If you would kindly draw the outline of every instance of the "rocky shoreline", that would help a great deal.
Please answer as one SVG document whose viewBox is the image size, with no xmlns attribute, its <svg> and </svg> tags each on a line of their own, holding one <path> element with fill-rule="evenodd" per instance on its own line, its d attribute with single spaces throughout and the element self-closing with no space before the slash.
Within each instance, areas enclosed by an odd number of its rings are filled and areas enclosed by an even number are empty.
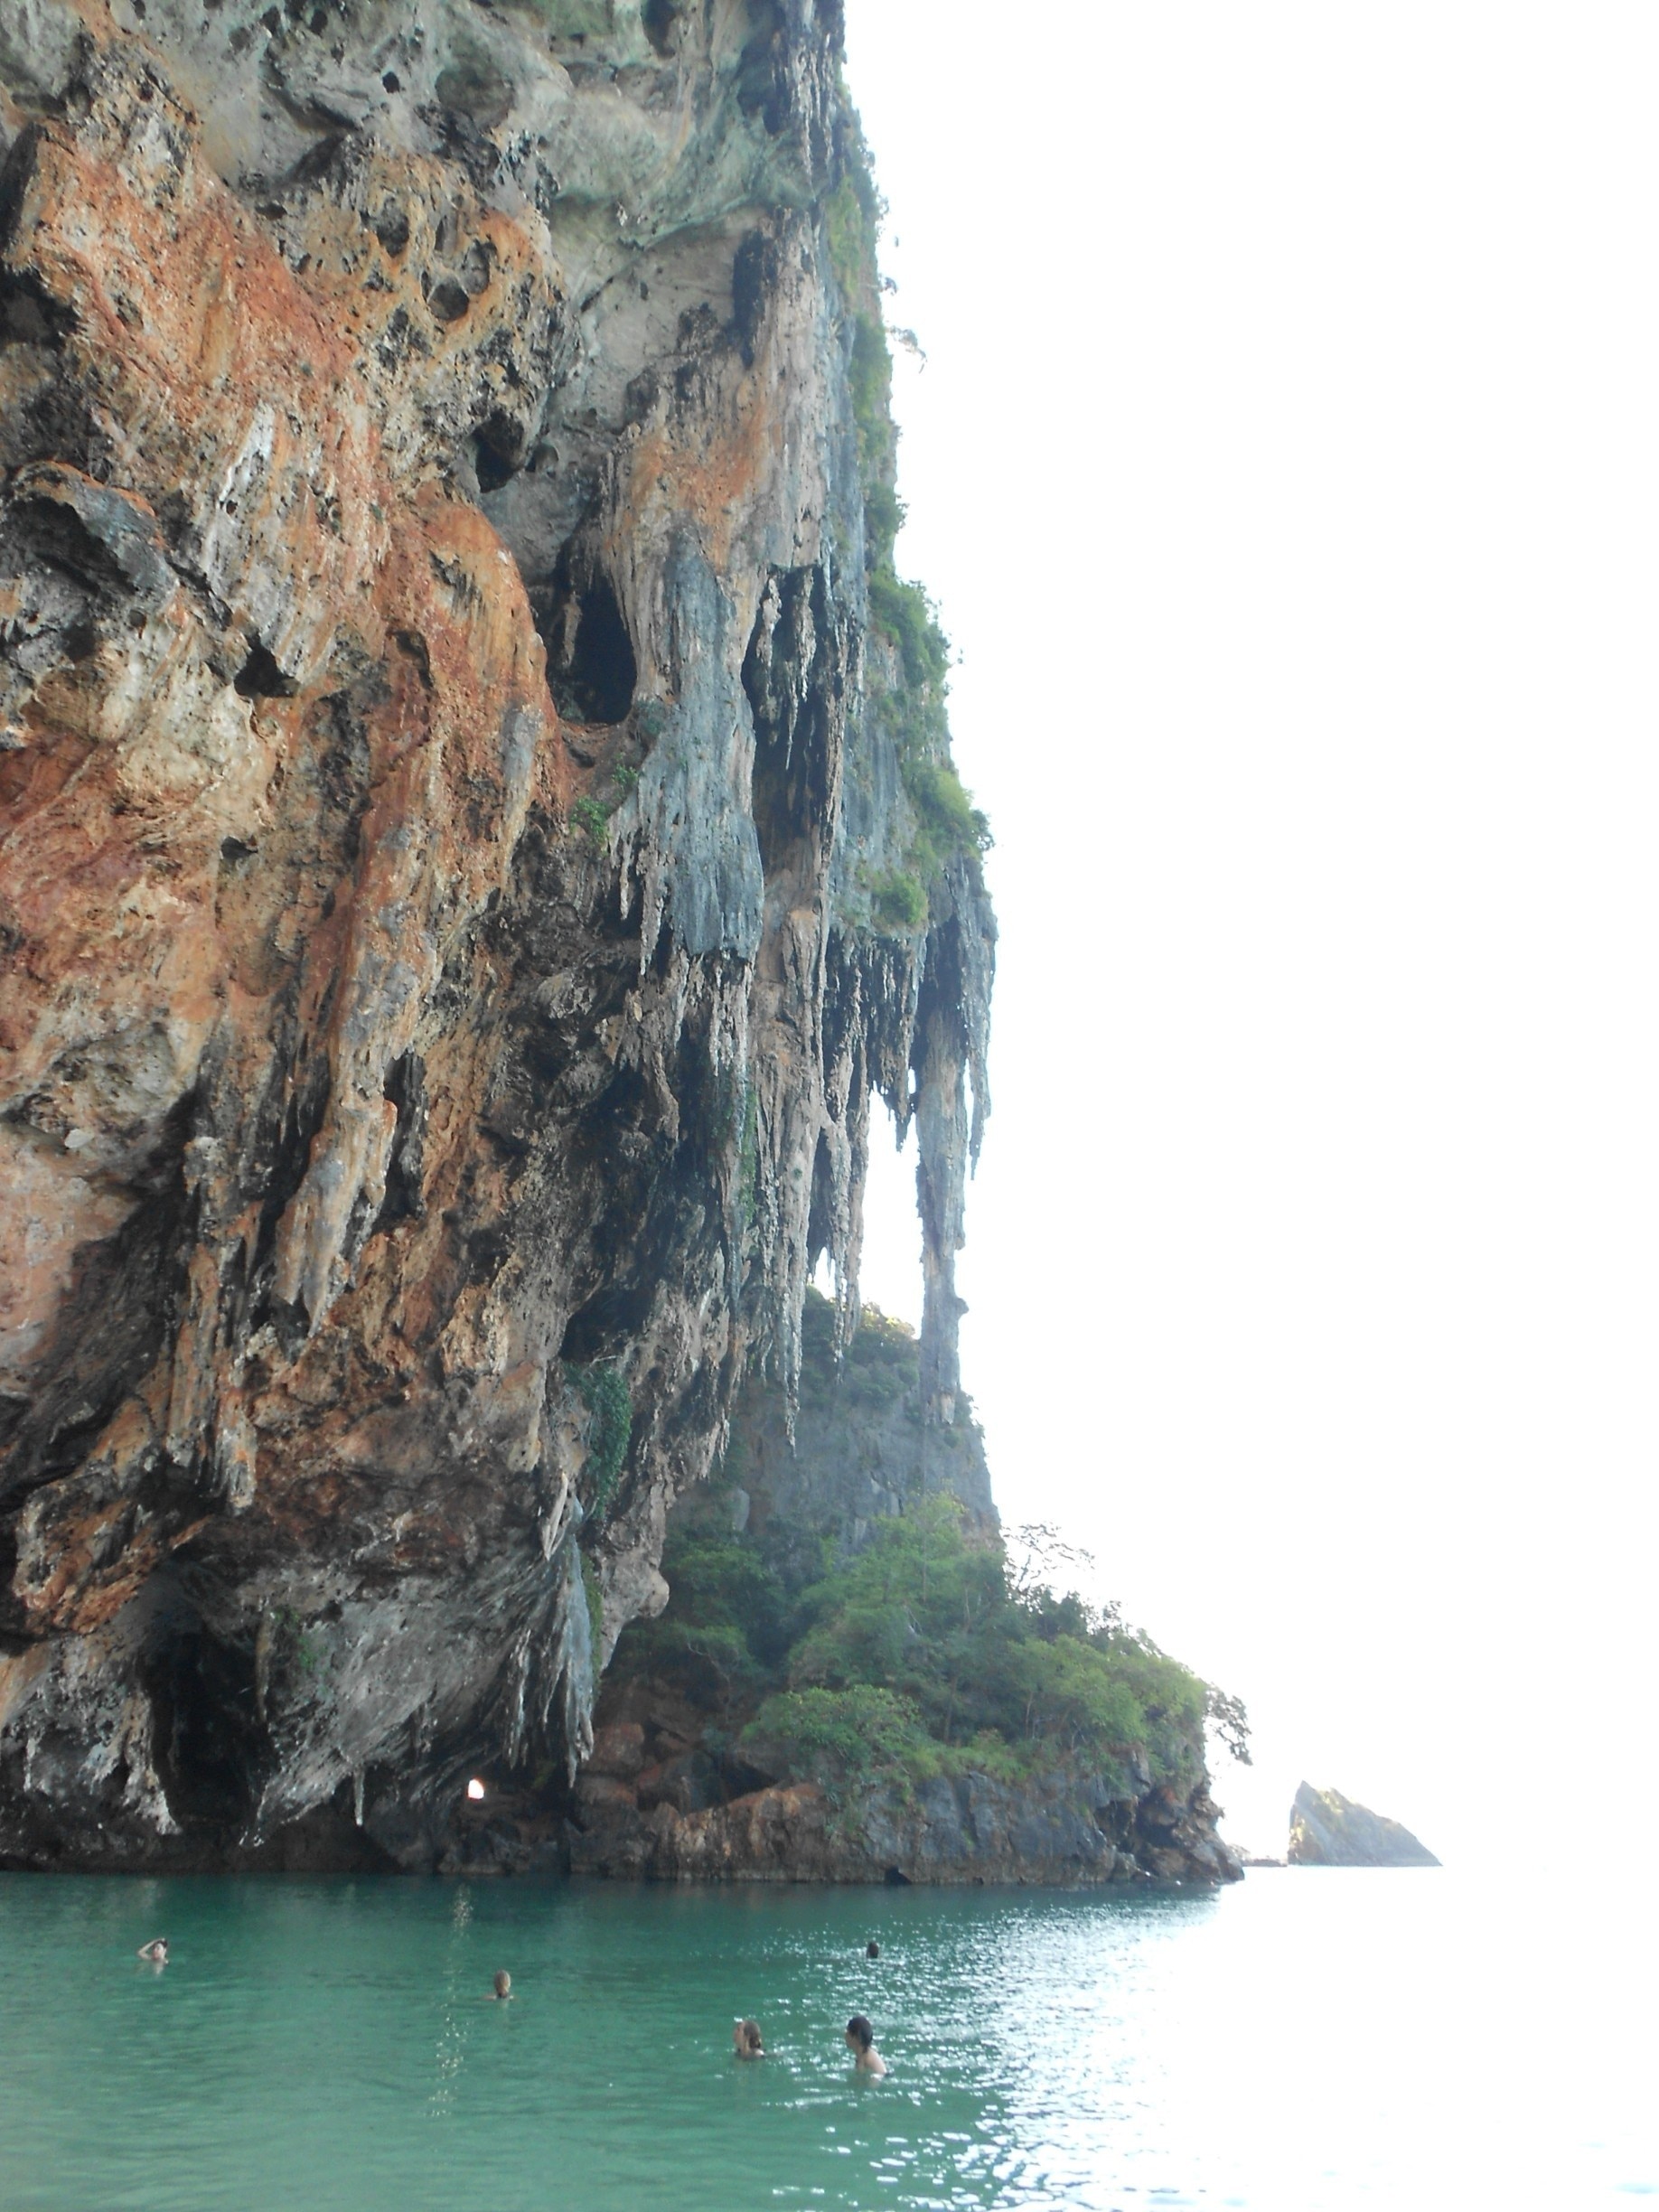
<svg viewBox="0 0 1659 2212">
<path fill-rule="evenodd" d="M 1098 1885 L 1111 1883 L 1213 1883 L 1235 1879 L 1239 1862 L 1214 1833 L 1215 1807 L 1202 1788 L 1184 1802 L 1173 1791 L 1148 1786 L 1143 1795 L 1111 1795 L 1113 1784 L 1057 1772 L 1015 1785 L 974 1773 L 925 1779 L 908 1791 L 881 1786 L 851 1800 L 813 1781 L 781 1781 L 702 1806 L 695 1799 L 711 1790 L 706 1765 L 685 1756 L 645 1764 L 644 1729 L 623 1721 L 608 1728 L 578 1786 L 578 1822 L 569 1836 L 570 1871 L 614 1879 L 781 1882 Z"/>
</svg>

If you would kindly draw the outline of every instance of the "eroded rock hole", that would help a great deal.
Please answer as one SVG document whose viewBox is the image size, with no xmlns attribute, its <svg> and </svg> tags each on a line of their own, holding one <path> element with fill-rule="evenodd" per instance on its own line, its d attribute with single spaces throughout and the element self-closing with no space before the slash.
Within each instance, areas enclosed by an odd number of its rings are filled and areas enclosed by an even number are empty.
<svg viewBox="0 0 1659 2212">
<path fill-rule="evenodd" d="M 631 708 L 637 679 L 637 663 L 629 633 L 611 581 L 591 555 L 567 548 L 560 557 L 550 588 L 532 595 L 532 605 L 547 650 L 549 689 L 561 717 L 576 721 L 612 725 L 623 721 Z"/>
<path fill-rule="evenodd" d="M 73 323 L 68 312 L 26 275 L 7 273 L 0 276 L 0 344 L 19 343 L 58 348 Z M 5 227 L 0 215 L 0 230 Z"/>
<path fill-rule="evenodd" d="M 491 417 L 473 435 L 472 442 L 474 470 L 481 493 L 487 494 L 502 488 L 523 466 L 523 443 L 520 426 L 499 413 Z"/>
<path fill-rule="evenodd" d="M 275 697 L 286 698 L 294 696 L 298 688 L 295 681 L 285 672 L 267 647 L 259 640 L 255 640 L 239 671 L 234 680 L 234 689 L 239 695 L 246 698 Z"/>
<path fill-rule="evenodd" d="M 171 1806 L 192 1824 L 230 1823 L 246 1813 L 265 1748 L 253 1651 L 219 1642 L 197 1628 L 180 1636 L 156 1666 L 151 1685 L 155 1718 L 155 1755 Z"/>
<path fill-rule="evenodd" d="M 424 1060 L 412 1050 L 398 1058 L 388 1070 L 384 1083 L 384 1095 L 396 1108 L 397 1124 L 385 1178 L 385 1200 L 374 1228 L 378 1233 L 424 1214 L 423 1158 L 427 1115 Z"/>
<path fill-rule="evenodd" d="M 733 285 L 733 324 L 745 367 L 753 365 L 755 346 L 769 296 L 775 288 L 779 272 L 778 255 L 773 242 L 761 230 L 749 233 L 741 243 L 734 260 Z"/>
<path fill-rule="evenodd" d="M 669 58 L 674 52 L 676 19 L 679 13 L 678 0 L 644 0 L 642 14 L 642 27 L 654 52 L 661 58 Z"/>
<path fill-rule="evenodd" d="M 644 1326 L 651 1302 L 649 1288 L 613 1282 L 599 1290 L 569 1317 L 560 1348 L 560 1359 L 572 1365 L 586 1366 L 600 1359 L 615 1358 Z"/>
<path fill-rule="evenodd" d="M 769 879 L 791 867 L 804 848 L 820 834 L 830 815 L 830 709 L 837 676 L 827 649 L 832 634 L 821 571 L 812 568 L 773 573 L 764 595 L 743 666 L 742 680 L 754 717 L 755 738 L 751 804 L 764 873 Z"/>
<path fill-rule="evenodd" d="M 445 323 L 455 322 L 466 314 L 471 305 L 471 296 L 459 280 L 453 276 L 445 276 L 433 285 L 428 298 L 428 305 L 435 317 Z"/>
</svg>

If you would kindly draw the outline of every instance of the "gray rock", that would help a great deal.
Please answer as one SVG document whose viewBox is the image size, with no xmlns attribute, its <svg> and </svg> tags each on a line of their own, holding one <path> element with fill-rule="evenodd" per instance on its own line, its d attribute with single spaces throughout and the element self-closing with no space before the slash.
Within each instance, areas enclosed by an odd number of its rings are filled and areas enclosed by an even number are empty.
<svg viewBox="0 0 1659 2212">
<path fill-rule="evenodd" d="M 710 1469 L 753 1359 L 798 1391 L 804 1289 L 827 1256 L 852 1319 L 872 1101 L 918 1122 L 926 1306 L 913 1402 L 848 1492 L 865 1522 L 920 1486 L 976 1490 L 959 1385 L 953 1268 L 981 1113 L 995 927 L 976 859 L 952 858 L 914 922 L 884 922 L 870 887 L 911 865 L 919 831 L 891 713 L 874 705 L 895 650 L 871 621 L 861 421 L 848 371 L 858 318 L 880 317 L 874 270 L 837 272 L 825 211 L 848 173 L 839 0 L 724 0 L 650 36 L 638 5 L 509 9 L 443 0 L 307 13 L 200 0 L 8 0 L 0 9 L 0 745 L 30 799 L 0 865 L 6 1053 L 0 1060 L 0 1856 L 30 1865 L 314 1863 L 537 1863 L 545 1804 L 587 1748 L 593 1687 L 626 1622 L 661 1608 L 666 1514 Z M 595 1379 L 624 1386 L 626 1448 L 604 1472 Z M 497 1825 L 464 1825 L 464 1781 L 485 1769 Z"/>
<path fill-rule="evenodd" d="M 1433 1867 L 1441 1864 L 1401 1823 L 1375 1814 L 1333 1790 L 1317 1790 L 1305 1781 L 1298 1786 L 1291 1812 L 1287 1862 L 1291 1865 L 1388 1867 Z"/>
</svg>

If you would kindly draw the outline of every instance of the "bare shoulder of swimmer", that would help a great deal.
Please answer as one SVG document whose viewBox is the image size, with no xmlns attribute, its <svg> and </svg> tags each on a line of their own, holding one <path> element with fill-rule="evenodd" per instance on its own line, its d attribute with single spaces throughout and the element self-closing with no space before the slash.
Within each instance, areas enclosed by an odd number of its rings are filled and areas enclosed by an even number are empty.
<svg viewBox="0 0 1659 2212">
<path fill-rule="evenodd" d="M 761 2031 L 757 2022 L 752 2019 L 745 2019 L 734 2023 L 733 2040 L 736 2053 L 741 2059 L 755 2059 L 765 2055 Z"/>
</svg>

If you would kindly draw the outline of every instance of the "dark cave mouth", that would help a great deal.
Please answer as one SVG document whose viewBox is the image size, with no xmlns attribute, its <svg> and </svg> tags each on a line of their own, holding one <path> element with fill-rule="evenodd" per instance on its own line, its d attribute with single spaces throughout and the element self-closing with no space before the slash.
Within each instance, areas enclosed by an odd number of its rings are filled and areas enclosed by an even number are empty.
<svg viewBox="0 0 1659 2212">
<path fill-rule="evenodd" d="M 538 628 L 548 649 L 548 681 L 556 708 L 565 720 L 613 726 L 624 721 L 632 709 L 638 677 L 637 662 L 628 628 L 610 579 L 596 567 L 580 588 L 562 576 L 556 578 L 548 605 L 535 606 Z"/>
</svg>

